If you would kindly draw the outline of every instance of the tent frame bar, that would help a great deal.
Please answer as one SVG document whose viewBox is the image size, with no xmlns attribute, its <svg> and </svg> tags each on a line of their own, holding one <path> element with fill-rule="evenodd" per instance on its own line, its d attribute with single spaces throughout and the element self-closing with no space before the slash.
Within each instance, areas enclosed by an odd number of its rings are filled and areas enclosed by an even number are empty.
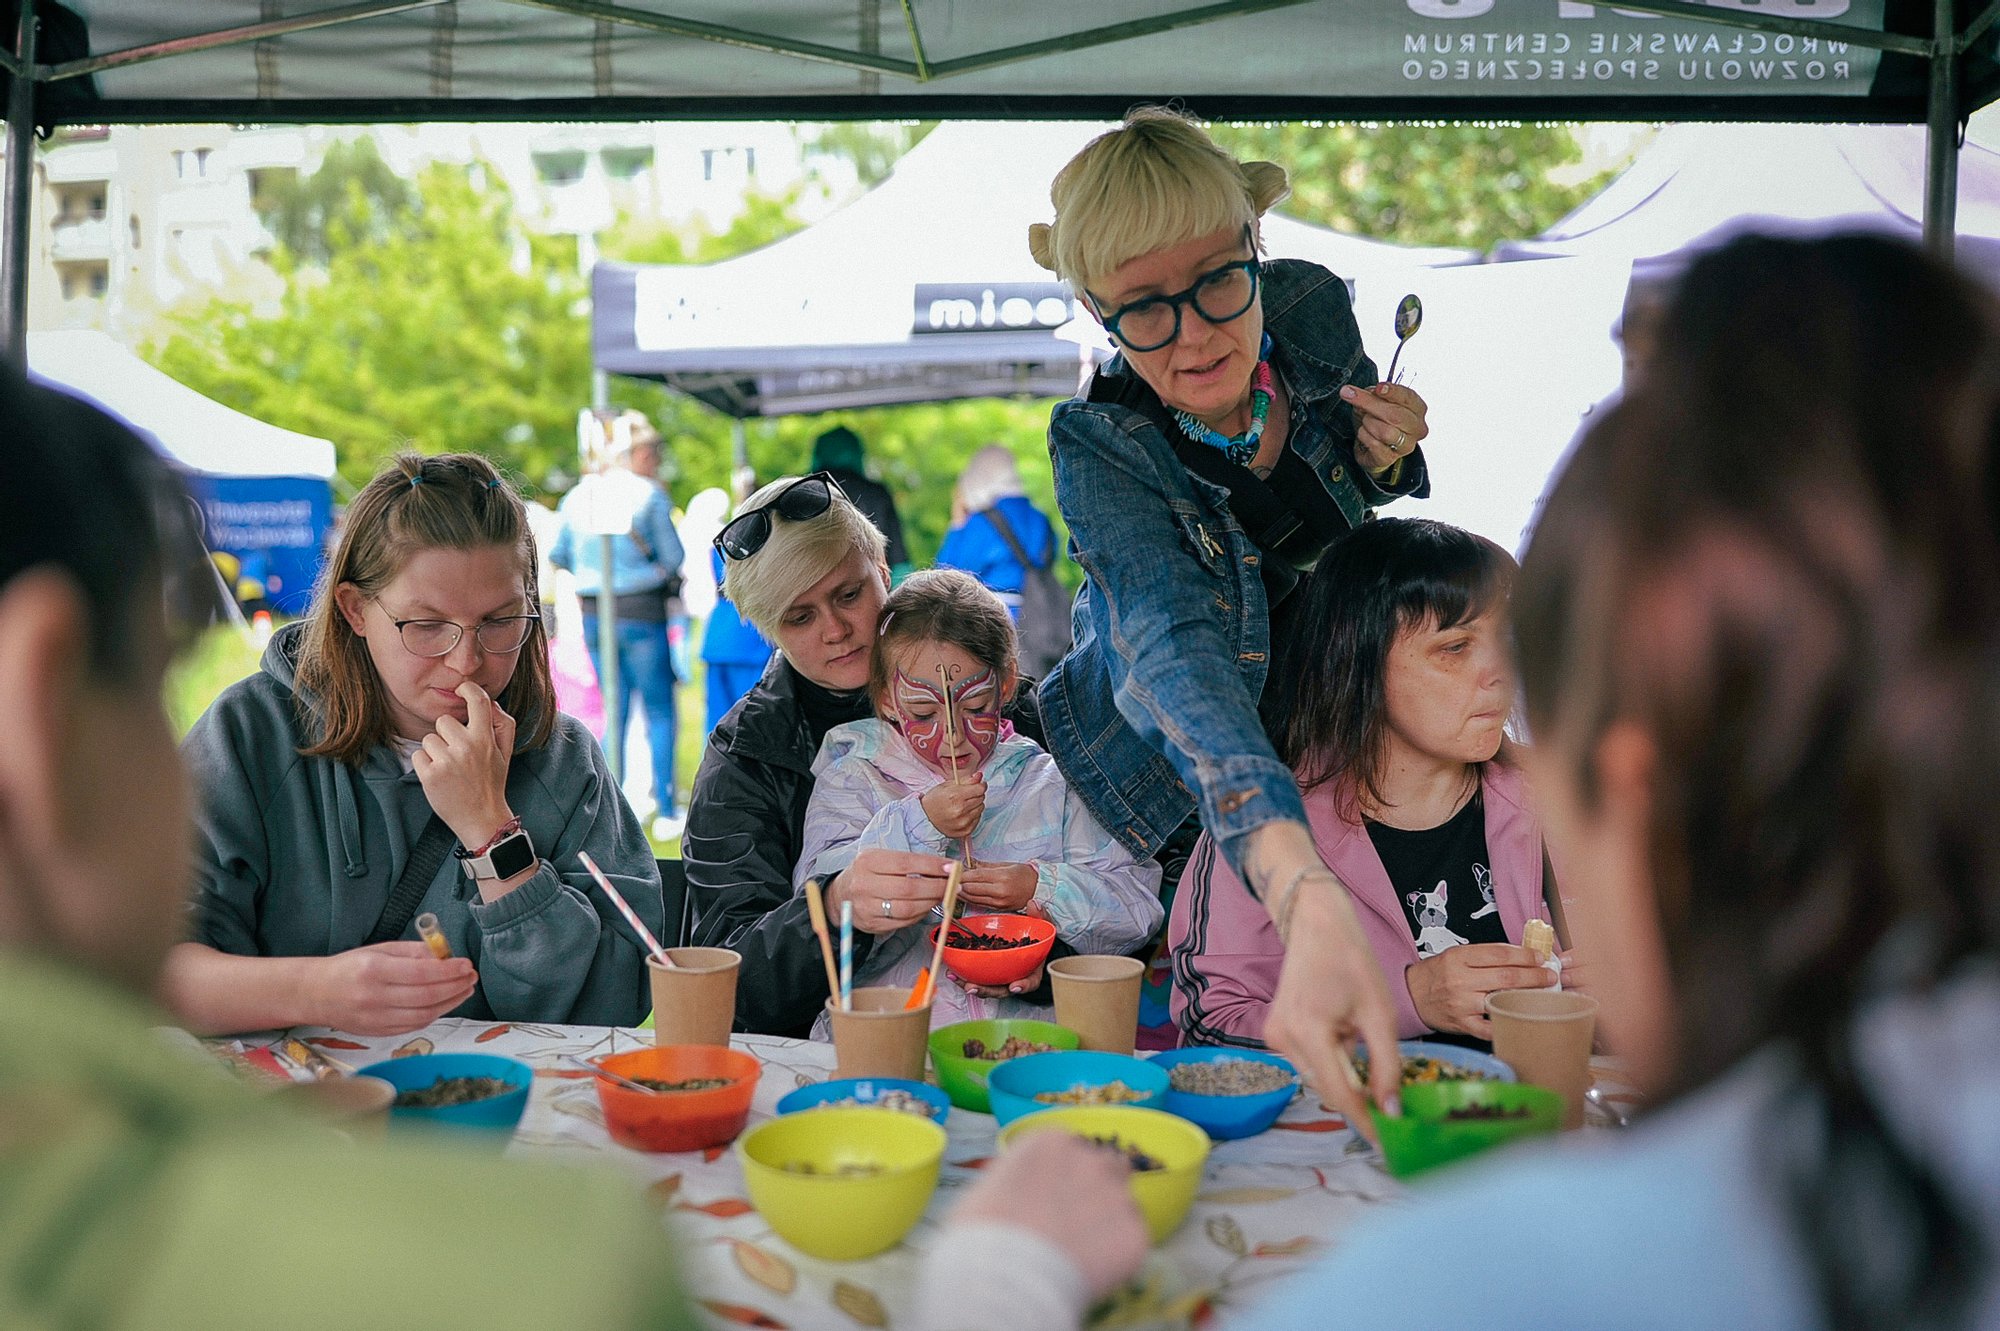
<svg viewBox="0 0 2000 1331">
<path fill-rule="evenodd" d="M 0 64 L 8 77 L 6 178 L 0 217 L 0 351 L 25 364 L 26 289 L 32 209 L 35 87 L 133 64 L 437 6 L 446 0 L 367 0 L 266 22 L 172 39 L 46 67 L 35 63 L 35 0 L 20 0 L 13 53 Z M 1919 57 L 1930 62 L 1924 227 L 1926 245 L 1947 258 L 1953 250 L 1960 121 L 1959 58 L 2000 19 L 2000 0 L 1995 0 L 1962 32 L 1957 30 L 1954 0 L 1934 0 L 1932 35 L 1929 39 L 1671 0 L 1619 0 L 1625 10 L 1733 27 L 1841 42 Z M 1082 50 L 1227 18 L 1309 2 L 1305 0 L 1230 0 L 935 63 L 924 52 L 911 0 L 901 0 L 915 59 L 908 61 L 775 38 L 738 29 L 631 9 L 603 0 L 504 0 L 509 3 L 913 79 L 925 83 L 1052 54 Z M 382 120 L 382 105 L 369 118 Z"/>
<path fill-rule="evenodd" d="M 37 68 L 36 82 L 56 82 L 178 55 L 246 43 L 434 6 L 447 0 L 364 0 L 346 6 L 179 38 Z"/>
<path fill-rule="evenodd" d="M 34 79 L 17 75 L 8 81 L 4 201 L 0 200 L 0 287 L 0 300 L 4 300 L 4 353 L 17 369 L 25 371 L 27 360 L 25 328 L 34 180 Z M 34 0 L 20 0 L 15 45 L 16 69 L 33 70 L 37 25 Z"/>
</svg>

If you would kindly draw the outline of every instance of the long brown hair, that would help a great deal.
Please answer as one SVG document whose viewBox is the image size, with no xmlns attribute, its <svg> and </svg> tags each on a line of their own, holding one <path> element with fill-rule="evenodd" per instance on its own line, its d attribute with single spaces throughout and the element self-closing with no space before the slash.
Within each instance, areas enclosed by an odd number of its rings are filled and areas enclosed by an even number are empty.
<svg viewBox="0 0 2000 1331">
<path fill-rule="evenodd" d="M 1993 892 L 2000 855 L 1985 795 L 2000 759 L 1992 681 L 2000 639 L 2000 560 L 1992 501 L 2000 427 L 2000 329 L 1978 291 L 1911 248 L 1879 239 L 1846 237 L 1814 242 L 1744 239 L 1694 264 L 1665 317 L 1656 368 L 1581 444 L 1542 515 L 1513 601 L 1524 698 L 1537 743 L 1569 769 L 1587 803 L 1598 797 L 1592 753 L 1613 723 L 1634 722 L 1654 744 L 1649 861 L 1675 997 L 1680 1093 L 1708 1084 L 1760 1048 L 1782 1049 L 1796 1070 L 1766 1142 L 1776 1209 L 1792 1218 L 1830 1326 L 1876 1327 L 1962 1323 L 1990 1260 L 1931 1159 L 1884 1110 L 1856 1058 L 1855 1025 L 1873 1003 L 1934 988 L 2000 943 Z"/>
<path fill-rule="evenodd" d="M 428 457 L 405 451 L 385 465 L 347 508 L 343 530 L 308 611 L 296 673 L 301 724 L 310 741 L 300 752 L 357 765 L 370 748 L 389 742 L 393 732 L 389 703 L 363 642 L 339 611 L 334 592 L 345 582 L 370 597 L 395 578 L 414 554 L 427 549 L 471 550 L 499 546 L 517 552 L 528 604 L 534 606 L 537 553 L 522 499 L 486 458 L 472 453 Z M 544 624 L 535 623 L 508 685 L 497 701 L 518 723 L 516 751 L 536 750 L 549 742 L 557 715 Z"/>
</svg>

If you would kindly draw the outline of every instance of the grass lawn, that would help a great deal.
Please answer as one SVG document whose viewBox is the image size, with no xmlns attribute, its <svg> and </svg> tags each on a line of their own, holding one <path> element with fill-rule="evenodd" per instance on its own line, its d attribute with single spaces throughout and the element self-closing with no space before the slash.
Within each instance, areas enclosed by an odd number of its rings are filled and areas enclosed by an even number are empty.
<svg viewBox="0 0 2000 1331">
<path fill-rule="evenodd" d="M 168 711 L 178 733 L 183 735 L 222 690 L 258 669 L 262 651 L 244 631 L 221 625 L 207 632 L 175 665 L 169 676 L 166 692 Z M 704 676 L 698 668 L 691 681 L 684 681 L 676 688 L 679 717 L 676 763 L 677 786 L 685 803 L 706 741 Z M 679 857 L 681 839 L 677 836 L 666 841 L 652 840 L 656 856 L 664 858 Z"/>
</svg>

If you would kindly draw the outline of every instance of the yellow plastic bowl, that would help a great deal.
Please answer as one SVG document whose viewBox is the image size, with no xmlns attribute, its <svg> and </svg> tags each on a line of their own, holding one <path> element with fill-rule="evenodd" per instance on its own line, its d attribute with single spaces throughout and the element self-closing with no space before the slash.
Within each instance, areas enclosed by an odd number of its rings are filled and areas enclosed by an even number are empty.
<svg viewBox="0 0 2000 1331">
<path fill-rule="evenodd" d="M 1162 1242 L 1183 1223 L 1200 1188 L 1211 1142 L 1205 1131 L 1181 1117 L 1154 1109 L 1129 1106 L 1068 1106 L 1041 1111 L 1020 1118 L 998 1133 L 998 1141 L 1003 1150 L 1026 1133 L 1056 1129 L 1094 1138 L 1110 1138 L 1143 1151 L 1164 1164 L 1161 1170 L 1133 1173 L 1129 1182 L 1154 1244 Z"/>
<path fill-rule="evenodd" d="M 751 1201 L 776 1232 L 799 1251 L 824 1260 L 853 1260 L 872 1256 L 897 1244 L 922 1216 L 936 1188 L 948 1135 L 927 1117 L 866 1107 L 824 1110 L 781 1117 L 762 1124 L 741 1138 L 738 1148 Z M 858 1167 L 871 1172 L 842 1174 L 838 1171 Z M 812 1174 L 785 1167 L 810 1166 Z"/>
</svg>

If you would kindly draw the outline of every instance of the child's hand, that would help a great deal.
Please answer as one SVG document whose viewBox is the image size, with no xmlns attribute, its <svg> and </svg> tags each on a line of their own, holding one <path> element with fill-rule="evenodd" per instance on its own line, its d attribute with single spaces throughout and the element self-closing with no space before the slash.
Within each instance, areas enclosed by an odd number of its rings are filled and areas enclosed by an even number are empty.
<svg viewBox="0 0 2000 1331">
<path fill-rule="evenodd" d="M 986 790 L 983 774 L 975 773 L 956 783 L 940 783 L 922 797 L 921 804 L 932 825 L 946 838 L 960 839 L 970 836 L 977 827 L 983 815 Z"/>
<path fill-rule="evenodd" d="M 1026 976 L 1005 986 L 978 985 L 962 979 L 958 980 L 961 988 L 970 995 L 986 998 L 1018 997 L 1033 993 L 1041 987 L 1045 974 L 1045 966 L 1038 966 Z"/>
<path fill-rule="evenodd" d="M 983 862 L 964 872 L 961 878 L 960 896 L 963 901 L 1001 913 L 1019 913 L 1033 900 L 1038 881 L 1035 866 L 1031 863 L 997 863 Z"/>
<path fill-rule="evenodd" d="M 946 1225 L 1000 1224 L 1019 1227 L 1042 1237 L 1075 1262 L 1093 1301 L 1113 1291 L 1138 1271 L 1147 1254 L 1147 1231 L 1129 1185 L 1130 1169 L 1122 1154 L 1067 1132 L 1033 1132 L 999 1155 L 961 1196 Z"/>
</svg>

